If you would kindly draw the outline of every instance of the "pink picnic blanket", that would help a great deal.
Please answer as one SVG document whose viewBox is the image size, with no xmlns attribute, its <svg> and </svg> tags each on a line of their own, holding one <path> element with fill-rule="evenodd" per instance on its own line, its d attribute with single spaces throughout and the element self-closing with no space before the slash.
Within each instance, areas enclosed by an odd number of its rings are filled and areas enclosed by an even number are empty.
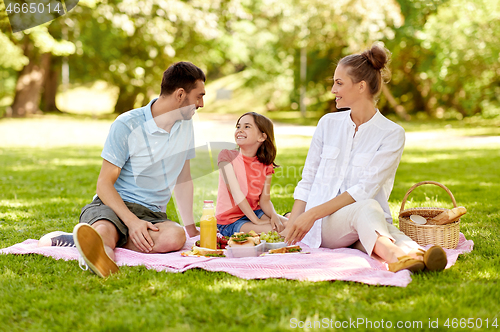
<svg viewBox="0 0 500 332">
<path fill-rule="evenodd" d="M 164 254 L 150 254 L 140 253 L 121 248 L 115 249 L 117 264 L 123 266 L 141 266 L 158 271 L 175 272 L 182 272 L 194 268 L 199 268 L 209 271 L 222 271 L 244 279 L 284 278 L 297 280 L 316 281 L 336 280 L 360 282 L 364 284 L 406 287 L 411 281 L 410 271 L 405 270 L 394 273 L 388 271 L 386 264 L 372 258 L 358 250 L 346 248 L 338 249 L 329 249 L 323 248 L 313 249 L 301 244 L 304 252 L 311 252 L 307 254 L 297 254 L 267 255 L 260 257 L 234 258 L 196 257 L 187 257 L 181 256 L 181 252 L 189 250 L 199 237 L 188 239 L 181 251 Z M 78 260 L 79 254 L 76 248 L 56 247 L 37 247 L 38 240 L 29 239 L 23 242 L 1 250 L 0 253 L 7 254 L 39 254 L 57 259 L 72 260 Z M 473 250 L 473 241 L 465 239 L 464 235 L 460 232 L 460 240 L 456 249 L 445 249 L 449 260 L 446 269 L 454 265 L 459 255 Z"/>
</svg>

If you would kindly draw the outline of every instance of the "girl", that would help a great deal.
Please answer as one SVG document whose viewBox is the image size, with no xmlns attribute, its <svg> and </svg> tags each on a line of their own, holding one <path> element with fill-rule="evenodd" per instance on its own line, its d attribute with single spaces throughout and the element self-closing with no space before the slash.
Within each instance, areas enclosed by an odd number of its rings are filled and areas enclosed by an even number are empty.
<svg viewBox="0 0 500 332">
<path fill-rule="evenodd" d="M 272 176 L 275 167 L 279 167 L 274 163 L 276 155 L 276 149 L 272 122 L 265 116 L 252 112 L 247 112 L 239 118 L 236 125 L 235 140 L 240 150 L 222 150 L 217 158 L 220 171 L 216 215 L 219 231 L 222 235 L 230 236 L 236 232 L 248 232 L 252 230 L 258 233 L 274 230 L 279 232 L 283 230 L 288 219 L 277 214 L 270 199 L 270 192 Z"/>
<path fill-rule="evenodd" d="M 389 270 L 394 272 L 404 269 L 419 271 L 425 267 L 430 270 L 442 270 L 446 265 L 446 255 L 442 247 L 434 246 L 424 253 L 420 246 L 393 226 L 388 201 L 393 185 L 396 171 L 403 152 L 405 137 L 404 129 L 383 116 L 375 106 L 377 97 L 382 89 L 382 74 L 386 69 L 389 51 L 374 45 L 371 49 L 359 54 L 349 55 L 340 60 L 334 74 L 334 83 L 331 91 L 335 96 L 337 109 L 347 108 L 351 110 L 327 114 L 321 119 L 314 134 L 305 164 L 301 180 L 295 189 L 294 196 L 295 201 L 288 225 L 282 234 L 286 236 L 286 241 L 291 244 L 301 241 L 312 247 L 338 248 L 351 246 L 364 251 L 369 255 L 376 254 L 389 263 Z"/>
</svg>

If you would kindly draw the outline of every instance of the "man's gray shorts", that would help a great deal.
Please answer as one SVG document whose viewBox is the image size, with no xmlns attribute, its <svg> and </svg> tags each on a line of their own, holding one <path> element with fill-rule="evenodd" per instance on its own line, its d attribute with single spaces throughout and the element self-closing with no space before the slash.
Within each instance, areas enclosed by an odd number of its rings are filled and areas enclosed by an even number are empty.
<svg viewBox="0 0 500 332">
<path fill-rule="evenodd" d="M 97 196 L 91 203 L 83 207 L 80 216 L 80 223 L 86 223 L 90 225 L 99 220 L 107 220 L 113 223 L 117 229 L 119 235 L 119 239 L 117 243 L 117 247 L 122 247 L 128 242 L 128 228 L 110 207 L 106 206 Z M 139 204 L 127 202 L 124 202 L 131 212 L 140 219 L 150 222 L 154 224 L 166 221 L 170 221 L 167 217 L 166 213 L 160 212 L 155 212 Z"/>
</svg>

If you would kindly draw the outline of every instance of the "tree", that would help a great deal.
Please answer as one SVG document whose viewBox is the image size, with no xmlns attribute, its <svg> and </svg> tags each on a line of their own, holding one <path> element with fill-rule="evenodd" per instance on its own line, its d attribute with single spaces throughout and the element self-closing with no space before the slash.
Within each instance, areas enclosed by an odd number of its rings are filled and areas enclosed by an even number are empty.
<svg viewBox="0 0 500 332">
<path fill-rule="evenodd" d="M 24 66 L 19 75 L 16 85 L 14 101 L 11 107 L 12 111 L 11 115 L 15 117 L 22 117 L 38 112 L 45 75 L 48 72 L 52 55 L 60 56 L 70 54 L 74 52 L 74 44 L 70 42 L 62 40 L 56 40 L 49 32 L 47 26 L 52 23 L 40 26 L 18 33 L 14 36 L 22 47 L 24 56 L 29 59 L 28 64 Z"/>
<path fill-rule="evenodd" d="M 271 92 L 268 104 L 269 110 L 278 109 L 299 101 L 301 88 L 307 87 L 307 98 L 309 104 L 317 104 L 318 108 L 328 109 L 329 89 L 327 79 L 333 75 L 334 62 L 347 53 L 360 52 L 377 40 L 394 37 L 393 28 L 403 24 L 398 4 L 392 0 L 377 1 L 357 0 L 330 1 L 324 0 L 268 0 L 266 1 L 237 2 L 239 11 L 247 14 L 225 21 L 225 28 L 232 40 L 232 45 L 238 48 L 240 58 L 248 75 L 248 84 L 256 86 L 266 85 Z M 301 59 L 307 58 L 307 74 L 301 78 Z"/>
<path fill-rule="evenodd" d="M 23 55 L 22 49 L 11 40 L 10 26 L 4 3 L 2 0 L 0 0 L 0 45 L 2 45 L 2 50 L 0 53 L 0 100 L 6 97 L 12 97 L 14 93 L 15 80 L 13 77 L 17 71 L 20 71 L 29 62 L 28 58 Z"/>
<path fill-rule="evenodd" d="M 124 1 L 110 0 L 112 1 L 81 1 L 69 17 L 73 25 L 69 34 L 69 38 L 76 41 L 77 49 L 76 54 L 70 58 L 70 65 L 75 76 L 74 82 L 87 82 L 101 79 L 119 87 L 119 96 L 115 106 L 115 112 L 120 113 L 133 109 L 138 96 L 148 97 L 159 85 L 164 70 L 173 62 L 184 59 L 203 64 L 210 64 L 212 57 L 209 51 L 209 42 L 218 36 L 217 22 L 218 16 L 212 13 L 213 7 L 209 2 L 188 2 L 173 0 L 166 2 L 162 0 Z"/>
<path fill-rule="evenodd" d="M 499 60 L 500 48 L 500 0 L 454 0 L 440 6 L 436 14 L 427 21 L 419 37 L 422 41 L 422 46 L 426 49 L 432 50 L 435 55 L 431 64 L 427 70 L 422 73 L 425 81 L 429 81 L 432 105 L 436 108 L 450 108 L 459 112 L 462 117 L 478 114 L 484 111 L 487 115 L 494 116 L 500 114 L 498 110 L 500 103 L 500 64 Z"/>
</svg>

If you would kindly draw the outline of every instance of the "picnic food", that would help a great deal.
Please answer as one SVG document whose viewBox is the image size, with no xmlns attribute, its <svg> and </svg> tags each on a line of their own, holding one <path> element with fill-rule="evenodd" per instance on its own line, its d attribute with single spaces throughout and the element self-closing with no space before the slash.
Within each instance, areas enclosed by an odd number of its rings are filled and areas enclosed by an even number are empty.
<svg viewBox="0 0 500 332">
<path fill-rule="evenodd" d="M 227 236 L 223 236 L 219 233 L 217 233 L 217 249 L 225 249 L 229 240 L 229 237 Z M 196 246 L 201 247 L 201 241 L 199 240 L 195 242 L 195 244 Z"/>
<path fill-rule="evenodd" d="M 284 253 L 301 252 L 302 250 L 303 249 L 299 247 L 301 246 L 296 245 L 294 246 L 283 247 L 281 248 L 269 250 L 270 255 L 271 254 Z"/>
<path fill-rule="evenodd" d="M 217 248 L 220 249 L 225 249 L 228 243 L 229 239 L 229 237 L 228 236 L 224 236 L 219 233 L 217 235 Z"/>
<path fill-rule="evenodd" d="M 443 225 L 451 223 L 457 221 L 462 215 L 466 214 L 467 211 L 465 207 L 461 206 L 448 210 L 446 210 L 430 220 L 429 220 L 428 224 Z"/>
<path fill-rule="evenodd" d="M 284 241 L 284 237 L 280 236 L 278 232 L 274 231 L 269 231 L 268 233 L 262 232 L 260 236 L 260 239 L 265 241 L 268 243 L 275 243 L 282 242 Z"/>
<path fill-rule="evenodd" d="M 193 246 L 191 250 L 181 253 L 182 256 L 194 256 L 215 257 L 226 257 L 223 251 L 221 250 L 217 250 L 202 248 L 195 246 Z"/>
<path fill-rule="evenodd" d="M 231 236 L 228 242 L 228 246 L 231 247 L 237 247 L 248 246 L 252 247 L 258 245 L 260 242 L 260 238 L 258 234 L 252 230 L 248 233 L 241 232 L 235 233 Z"/>
</svg>

